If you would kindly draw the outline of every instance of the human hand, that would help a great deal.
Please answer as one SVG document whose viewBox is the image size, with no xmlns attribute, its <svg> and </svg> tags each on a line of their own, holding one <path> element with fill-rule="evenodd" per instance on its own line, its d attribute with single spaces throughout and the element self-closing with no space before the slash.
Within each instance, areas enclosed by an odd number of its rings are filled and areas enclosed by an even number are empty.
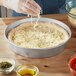
<svg viewBox="0 0 76 76">
<path fill-rule="evenodd" d="M 40 6 L 33 0 L 2 0 L 3 5 L 8 8 L 14 10 L 19 13 L 30 14 L 28 15 L 38 16 L 36 15 L 40 14 L 40 10 L 41 10 Z"/>
</svg>

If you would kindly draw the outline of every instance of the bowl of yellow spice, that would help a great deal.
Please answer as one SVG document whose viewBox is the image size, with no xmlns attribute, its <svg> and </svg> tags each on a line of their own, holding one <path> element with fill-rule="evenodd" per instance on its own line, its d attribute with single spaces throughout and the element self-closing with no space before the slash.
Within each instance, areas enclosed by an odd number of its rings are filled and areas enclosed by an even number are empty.
<svg viewBox="0 0 76 76">
<path fill-rule="evenodd" d="M 32 65 L 22 65 L 20 66 L 19 66 L 16 72 L 17 72 L 17 76 L 38 76 L 39 71 L 37 67 Z"/>
<path fill-rule="evenodd" d="M 15 62 L 13 58 L 3 57 L 1 57 L 0 60 L 0 73 L 8 74 L 9 73 L 13 70 L 15 66 Z"/>
</svg>

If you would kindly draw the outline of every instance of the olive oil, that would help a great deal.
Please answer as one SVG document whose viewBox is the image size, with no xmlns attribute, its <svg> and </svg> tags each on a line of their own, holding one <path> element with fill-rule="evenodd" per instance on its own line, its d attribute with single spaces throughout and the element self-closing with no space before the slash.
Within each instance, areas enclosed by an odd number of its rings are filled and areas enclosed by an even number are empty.
<svg viewBox="0 0 76 76">
<path fill-rule="evenodd" d="M 17 72 L 17 76 L 38 76 L 39 71 L 37 67 L 36 66 L 28 65 L 22 65 L 18 67 Z"/>
<path fill-rule="evenodd" d="M 31 69 L 22 69 L 24 70 L 20 70 L 19 73 L 21 76 L 33 76 L 37 73 L 33 70 Z"/>
</svg>

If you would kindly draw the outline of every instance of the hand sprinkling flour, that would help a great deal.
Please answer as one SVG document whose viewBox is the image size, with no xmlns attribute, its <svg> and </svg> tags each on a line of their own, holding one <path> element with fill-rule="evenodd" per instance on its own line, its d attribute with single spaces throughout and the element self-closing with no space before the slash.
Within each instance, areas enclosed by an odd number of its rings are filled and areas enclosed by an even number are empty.
<svg viewBox="0 0 76 76">
<path fill-rule="evenodd" d="M 41 8 L 34 0 L 2 0 L 3 5 L 8 8 L 14 10 L 19 13 L 23 13 L 29 15 L 27 16 L 31 16 L 31 24 L 32 22 L 32 17 L 38 17 L 36 23 L 34 24 L 34 28 L 36 31 L 36 27 L 38 24 L 38 22 L 40 18 L 40 14 Z"/>
<path fill-rule="evenodd" d="M 7 7 L 9 9 L 15 10 L 16 12 L 21 13 L 27 14 L 31 15 L 36 16 L 39 14 L 41 9 L 39 5 L 33 0 L 2 0 L 2 2 L 3 6 Z"/>
</svg>

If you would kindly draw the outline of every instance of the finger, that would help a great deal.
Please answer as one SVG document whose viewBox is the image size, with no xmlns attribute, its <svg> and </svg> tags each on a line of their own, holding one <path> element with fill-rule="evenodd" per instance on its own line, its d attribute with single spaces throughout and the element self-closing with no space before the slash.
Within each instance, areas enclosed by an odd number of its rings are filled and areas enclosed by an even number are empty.
<svg viewBox="0 0 76 76">
<path fill-rule="evenodd" d="M 41 10 L 41 7 L 33 0 L 29 0 L 28 3 L 29 3 L 35 7 L 36 9 Z"/>
<path fill-rule="evenodd" d="M 28 5 L 28 7 L 26 7 L 33 11 L 39 14 L 40 12 L 41 11 L 32 5 L 33 4 L 27 3 Z"/>
<path fill-rule="evenodd" d="M 39 5 L 35 2 L 32 0 L 28 1 L 30 0 L 28 0 L 27 5 L 26 2 L 24 6 L 28 8 L 27 9 L 31 10 L 31 12 L 38 14 L 36 15 L 40 14 L 40 9 L 41 9 Z"/>
</svg>

